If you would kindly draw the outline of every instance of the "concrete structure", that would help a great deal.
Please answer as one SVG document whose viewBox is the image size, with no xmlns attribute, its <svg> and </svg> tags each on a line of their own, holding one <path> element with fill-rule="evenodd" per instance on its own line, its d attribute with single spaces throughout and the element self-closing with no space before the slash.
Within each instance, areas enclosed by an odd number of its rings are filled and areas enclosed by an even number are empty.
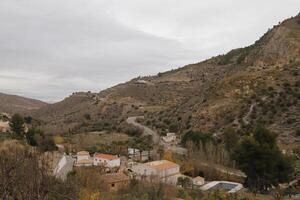
<svg viewBox="0 0 300 200">
<path fill-rule="evenodd" d="M 67 178 L 68 173 L 72 171 L 73 169 L 74 159 L 72 157 L 65 154 L 64 154 L 58 163 L 55 169 L 54 170 L 54 176 L 61 179 L 62 180 L 66 180 Z"/>
<path fill-rule="evenodd" d="M 147 151 L 142 151 L 141 153 L 139 149 L 129 148 L 128 149 L 128 157 L 133 160 L 136 161 L 145 161 L 149 160 L 149 155 L 150 157 L 153 153 L 153 151 L 150 151 L 150 153 Z"/>
<path fill-rule="evenodd" d="M 163 141 L 167 143 L 175 142 L 176 140 L 176 134 L 174 133 L 167 133 L 167 135 L 162 137 Z"/>
<path fill-rule="evenodd" d="M 135 176 L 140 179 L 155 180 L 153 181 L 163 182 L 163 183 L 176 185 L 177 183 L 177 178 L 181 176 L 180 171 L 180 167 L 178 164 L 165 160 L 159 160 L 157 161 L 150 162 L 146 163 L 143 163 L 135 165 L 132 167 L 132 171 Z"/>
<path fill-rule="evenodd" d="M 128 148 L 128 156 L 131 157 L 129 156 L 134 156 L 139 155 L 140 151 L 139 149 L 132 148 Z"/>
<path fill-rule="evenodd" d="M 193 185 L 197 186 L 201 186 L 205 184 L 205 179 L 202 177 L 198 176 L 192 179 L 192 181 Z"/>
<path fill-rule="evenodd" d="M 92 166 L 93 164 L 93 159 L 91 159 L 89 152 L 85 151 L 81 151 L 77 153 L 76 157 L 76 161 L 75 166 Z"/>
<path fill-rule="evenodd" d="M 213 181 L 206 184 L 199 189 L 204 190 L 225 190 L 229 192 L 227 193 L 235 193 L 243 189 L 243 185 L 239 183 L 226 181 Z"/>
<path fill-rule="evenodd" d="M 102 176 L 101 177 L 108 188 L 109 191 L 116 191 L 121 188 L 129 184 L 129 177 L 122 173 L 113 173 L 111 174 L 106 174 Z"/>
<path fill-rule="evenodd" d="M 103 166 L 111 168 L 116 167 L 120 167 L 121 162 L 119 157 L 115 155 L 108 154 L 96 153 L 94 156 L 93 161 L 93 165 L 96 166 L 102 165 Z"/>
</svg>

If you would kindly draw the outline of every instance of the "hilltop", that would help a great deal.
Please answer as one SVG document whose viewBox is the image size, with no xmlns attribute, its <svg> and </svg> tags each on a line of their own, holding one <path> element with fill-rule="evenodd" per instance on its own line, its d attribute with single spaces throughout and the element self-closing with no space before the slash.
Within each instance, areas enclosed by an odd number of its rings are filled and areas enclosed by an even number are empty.
<svg viewBox="0 0 300 200">
<path fill-rule="evenodd" d="M 87 131 L 109 129 L 120 130 L 129 116 L 145 115 L 144 123 L 157 130 L 160 134 L 164 134 L 170 128 L 182 134 L 191 128 L 222 135 L 226 128 L 233 127 L 241 134 L 246 134 L 256 123 L 262 123 L 279 135 L 279 144 L 283 147 L 292 148 L 300 143 L 300 108 L 299 103 L 300 93 L 299 89 L 300 83 L 300 15 L 282 22 L 271 29 L 252 45 L 244 48 L 235 49 L 224 55 L 220 55 L 204 61 L 152 76 L 136 78 L 127 82 L 97 93 L 83 92 L 73 94 L 62 101 L 51 105 L 47 105 L 33 112 L 33 116 L 42 120 L 47 124 L 42 127 L 48 132 Z"/>
<path fill-rule="evenodd" d="M 47 105 L 47 103 L 37 100 L 29 98 L 21 97 L 22 96 L 12 95 L 8 94 L 0 93 L 0 113 L 4 112 L 7 113 L 13 114 L 14 113 L 21 113 L 23 114 L 28 113 L 34 110 L 36 110 L 42 107 Z"/>
</svg>

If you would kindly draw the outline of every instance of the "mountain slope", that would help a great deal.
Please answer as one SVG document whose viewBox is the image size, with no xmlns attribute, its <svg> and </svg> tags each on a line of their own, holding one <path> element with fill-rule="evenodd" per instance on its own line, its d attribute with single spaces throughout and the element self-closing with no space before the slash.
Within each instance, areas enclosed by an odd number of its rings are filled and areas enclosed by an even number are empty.
<svg viewBox="0 0 300 200">
<path fill-rule="evenodd" d="M 42 107 L 47 105 L 47 103 L 37 100 L 9 94 L 0 93 L 0 113 L 2 112 L 11 113 L 9 114 L 18 113 L 23 113 L 21 114 L 27 113 L 33 110 L 36 110 Z"/>
<path fill-rule="evenodd" d="M 279 141 L 282 146 L 288 146 L 299 143 L 300 117 L 299 95 L 300 55 L 300 15 L 285 21 L 269 30 L 266 34 L 251 46 L 233 50 L 225 55 L 217 56 L 205 61 L 149 77 L 140 77 L 101 92 L 97 94 L 85 93 L 80 93 L 80 101 L 77 93 L 61 102 L 39 110 L 34 114 L 38 117 L 48 123 L 47 130 L 62 131 L 62 127 L 74 130 L 113 129 L 120 128 L 128 116 L 145 115 L 145 123 L 155 128 L 162 134 L 172 127 L 182 133 L 191 128 L 198 129 L 218 134 L 222 134 L 227 127 L 233 127 L 241 133 L 245 133 L 257 123 L 262 123 L 280 135 Z"/>
</svg>

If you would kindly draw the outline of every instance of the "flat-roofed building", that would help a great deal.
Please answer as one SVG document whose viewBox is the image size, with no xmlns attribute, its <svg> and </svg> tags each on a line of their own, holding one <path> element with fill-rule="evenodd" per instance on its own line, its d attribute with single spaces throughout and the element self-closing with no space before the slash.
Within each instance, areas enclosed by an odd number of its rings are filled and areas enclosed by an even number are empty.
<svg viewBox="0 0 300 200">
<path fill-rule="evenodd" d="M 176 134 L 174 133 L 167 133 L 167 135 L 162 137 L 162 140 L 167 143 L 175 142 L 176 140 Z"/>
<path fill-rule="evenodd" d="M 133 166 L 132 169 L 133 172 L 136 177 L 141 179 L 145 178 L 148 180 L 154 180 L 165 183 L 170 184 L 177 184 L 177 178 L 181 176 L 180 171 L 180 166 L 177 164 L 173 162 L 165 160 L 160 160 L 156 161 L 152 161 L 152 162 L 138 164 Z"/>
<path fill-rule="evenodd" d="M 93 164 L 93 159 L 91 159 L 89 152 L 85 151 L 81 151 L 77 153 L 76 158 L 75 166 L 92 166 Z"/>
<path fill-rule="evenodd" d="M 192 179 L 193 185 L 197 186 L 201 186 L 205 184 L 205 179 L 202 177 L 198 176 Z"/>
<path fill-rule="evenodd" d="M 95 153 L 93 161 L 94 166 L 96 166 L 103 165 L 103 166 L 111 168 L 116 167 L 120 167 L 121 162 L 119 157 L 115 155 L 99 153 Z"/>
</svg>

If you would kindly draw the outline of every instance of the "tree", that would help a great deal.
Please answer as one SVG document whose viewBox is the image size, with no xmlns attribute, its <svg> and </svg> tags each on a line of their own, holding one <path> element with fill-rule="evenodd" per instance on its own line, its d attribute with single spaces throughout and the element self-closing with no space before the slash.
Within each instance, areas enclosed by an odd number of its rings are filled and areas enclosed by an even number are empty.
<svg viewBox="0 0 300 200">
<path fill-rule="evenodd" d="M 62 200 L 77 199 L 77 194 L 75 184 L 68 182 L 62 182 L 49 174 L 51 167 L 51 156 L 46 156 L 35 151 L 30 150 L 26 148 L 9 147 L 8 149 L 2 150 L 0 152 L 0 199 L 7 200 L 13 199 L 18 200 L 32 200 L 36 199 L 41 200 L 48 200 L 53 199 Z"/>
<path fill-rule="evenodd" d="M 184 188 L 186 188 L 192 184 L 191 181 L 191 179 L 187 177 L 178 177 L 177 182 L 177 184 Z"/>
<path fill-rule="evenodd" d="M 32 117 L 31 116 L 28 116 L 24 117 L 24 119 L 27 124 L 31 124 L 32 120 Z"/>
<path fill-rule="evenodd" d="M 189 130 L 191 131 L 186 132 L 184 136 L 182 137 L 182 141 L 181 141 L 183 145 L 185 145 L 190 141 L 191 141 L 195 144 L 197 148 L 199 148 L 201 144 L 205 146 L 208 142 L 212 141 L 212 135 L 209 133 L 204 133 L 197 131 Z"/>
<path fill-rule="evenodd" d="M 10 125 L 11 129 L 15 134 L 19 136 L 23 133 L 24 133 L 24 122 L 25 122 L 23 117 L 19 114 L 14 114 L 11 119 Z"/>
<path fill-rule="evenodd" d="M 229 128 L 225 130 L 224 135 L 224 142 L 226 150 L 231 151 L 235 146 L 238 143 L 239 139 L 239 138 L 237 134 L 233 128 Z"/>
<path fill-rule="evenodd" d="M 241 141 L 237 145 L 234 149 L 232 156 L 236 161 L 239 168 L 246 173 L 247 177 L 245 184 L 253 191 L 266 191 L 272 186 L 277 186 L 279 183 L 284 182 L 289 180 L 292 173 L 293 169 L 290 162 L 287 158 L 283 156 L 276 143 L 276 135 L 271 132 L 262 126 L 257 126 L 251 136 L 247 136 L 243 137 Z"/>
<path fill-rule="evenodd" d="M 172 123 L 171 125 L 170 123 L 169 130 L 170 132 L 174 132 L 174 133 L 178 132 L 178 124 L 176 123 Z"/>
<path fill-rule="evenodd" d="M 37 144 L 38 149 L 42 152 L 50 151 L 54 151 L 57 150 L 57 147 L 52 137 L 48 135 L 45 135 L 42 131 L 38 130 L 35 130 L 34 133 L 34 138 Z"/>
<path fill-rule="evenodd" d="M 26 138 L 27 142 L 30 146 L 37 146 L 37 143 L 35 139 L 35 129 L 31 128 L 31 130 L 30 128 L 26 134 Z"/>
</svg>

